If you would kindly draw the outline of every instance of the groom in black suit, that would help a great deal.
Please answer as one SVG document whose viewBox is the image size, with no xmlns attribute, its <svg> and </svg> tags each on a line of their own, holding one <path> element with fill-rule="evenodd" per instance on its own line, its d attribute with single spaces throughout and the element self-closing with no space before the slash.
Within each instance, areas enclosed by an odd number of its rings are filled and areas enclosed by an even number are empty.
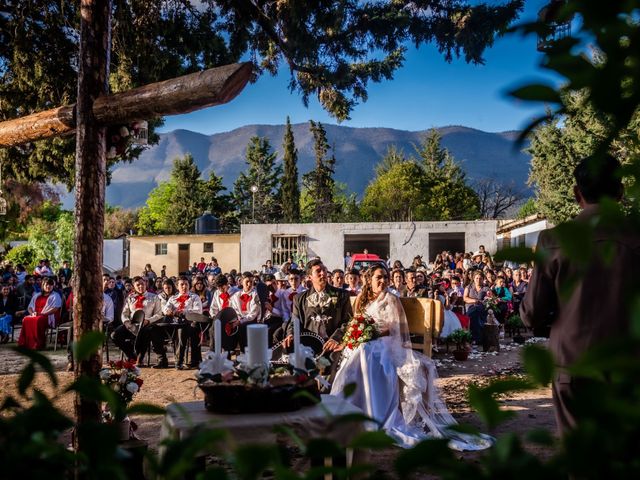
<svg viewBox="0 0 640 480">
<path fill-rule="evenodd" d="M 307 330 L 318 334 L 325 340 L 324 349 L 329 355 L 332 362 L 332 377 L 338 362 L 342 348 L 341 344 L 346 324 L 352 316 L 352 309 L 348 293 L 344 290 L 329 285 L 327 272 L 326 268 L 320 259 L 310 260 L 306 268 L 307 274 L 313 284 L 310 289 L 295 297 L 291 316 L 300 320 L 301 331 Z M 287 336 L 284 341 L 284 346 L 288 348 L 293 344 L 293 322 L 289 322 L 287 329 Z"/>
</svg>

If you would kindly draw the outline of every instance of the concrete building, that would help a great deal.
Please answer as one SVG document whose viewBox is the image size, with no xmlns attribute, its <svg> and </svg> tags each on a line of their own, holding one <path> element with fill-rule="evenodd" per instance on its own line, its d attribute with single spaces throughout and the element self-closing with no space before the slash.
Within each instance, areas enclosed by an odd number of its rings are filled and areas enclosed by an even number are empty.
<svg viewBox="0 0 640 480">
<path fill-rule="evenodd" d="M 217 259 L 223 272 L 228 272 L 233 269 L 239 269 L 240 263 L 240 234 L 188 234 L 182 235 L 135 236 L 129 237 L 129 251 L 130 273 L 131 277 L 141 274 L 146 264 L 150 264 L 158 275 L 165 264 L 168 277 L 187 271 L 194 262 L 199 262 L 202 256 L 208 263 L 213 256 Z"/>
<path fill-rule="evenodd" d="M 487 251 L 495 253 L 497 220 L 486 221 L 409 222 L 391 223 L 258 224 L 246 224 L 241 226 L 240 242 L 242 245 L 240 265 L 242 270 L 259 270 L 266 260 L 271 259 L 275 266 L 284 263 L 289 256 L 302 263 L 315 256 L 321 257 L 328 268 L 343 268 L 344 256 L 345 252 L 360 253 L 366 248 L 370 253 L 377 254 L 382 258 L 389 256 L 392 260 L 399 260 L 406 266 L 410 265 L 414 255 L 421 255 L 432 262 L 436 253 L 445 250 L 455 252 L 476 251 L 479 245 L 484 245 Z"/>
<path fill-rule="evenodd" d="M 522 219 L 501 221 L 496 232 L 498 248 L 517 247 L 521 247 L 536 248 L 538 237 L 541 231 L 554 227 L 546 218 L 539 214 L 535 214 Z"/>
</svg>

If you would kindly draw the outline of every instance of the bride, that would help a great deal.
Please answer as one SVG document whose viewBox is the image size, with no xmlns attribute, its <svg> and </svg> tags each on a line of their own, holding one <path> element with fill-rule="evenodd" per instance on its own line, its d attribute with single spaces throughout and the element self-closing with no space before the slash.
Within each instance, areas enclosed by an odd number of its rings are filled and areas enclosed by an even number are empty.
<svg viewBox="0 0 640 480">
<path fill-rule="evenodd" d="M 361 408 L 366 415 L 378 421 L 384 430 L 402 447 L 408 448 L 427 438 L 450 438 L 449 447 L 459 450 L 476 450 L 490 446 L 487 436 L 476 437 L 447 431 L 447 427 L 456 423 L 439 396 L 434 382 L 437 377 L 435 366 L 431 359 L 411 349 L 407 320 L 399 299 L 387 291 L 388 273 L 382 266 L 365 272 L 366 282 L 355 302 L 355 315 L 366 314 L 375 320 L 381 336 L 352 350 L 344 348 L 342 360 L 331 389 L 331 395 L 341 395 L 347 385 L 356 383 L 356 390 L 347 400 Z"/>
</svg>

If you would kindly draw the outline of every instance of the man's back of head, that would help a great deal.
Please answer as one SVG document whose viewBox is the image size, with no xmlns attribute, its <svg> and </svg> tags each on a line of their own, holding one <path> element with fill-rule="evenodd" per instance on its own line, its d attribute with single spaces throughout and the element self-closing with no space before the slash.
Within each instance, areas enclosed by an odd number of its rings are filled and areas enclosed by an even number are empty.
<svg viewBox="0 0 640 480">
<path fill-rule="evenodd" d="M 620 175 L 620 170 L 621 166 L 620 162 L 610 155 L 603 157 L 588 157 L 579 162 L 574 171 L 574 176 L 576 183 L 576 200 L 583 206 L 583 204 L 596 204 L 603 198 L 609 198 L 617 201 L 622 198 L 623 190 L 623 186 Z"/>
</svg>

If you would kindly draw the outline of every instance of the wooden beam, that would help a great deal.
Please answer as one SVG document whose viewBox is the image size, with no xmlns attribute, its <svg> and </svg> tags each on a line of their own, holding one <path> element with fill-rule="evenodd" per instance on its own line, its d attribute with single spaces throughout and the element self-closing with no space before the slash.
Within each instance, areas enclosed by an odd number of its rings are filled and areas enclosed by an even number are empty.
<svg viewBox="0 0 640 480">
<path fill-rule="evenodd" d="M 172 79 L 151 84 L 116 94 L 101 96 L 93 103 L 93 113 L 96 120 L 103 125 L 122 123 L 169 115 L 181 114 L 208 107 L 227 103 L 238 95 L 250 79 L 252 72 L 251 64 L 247 62 L 218 67 Z M 9 147 L 57 136 L 73 134 L 76 126 L 75 105 L 65 106 L 0 123 L 0 147 Z"/>
</svg>

